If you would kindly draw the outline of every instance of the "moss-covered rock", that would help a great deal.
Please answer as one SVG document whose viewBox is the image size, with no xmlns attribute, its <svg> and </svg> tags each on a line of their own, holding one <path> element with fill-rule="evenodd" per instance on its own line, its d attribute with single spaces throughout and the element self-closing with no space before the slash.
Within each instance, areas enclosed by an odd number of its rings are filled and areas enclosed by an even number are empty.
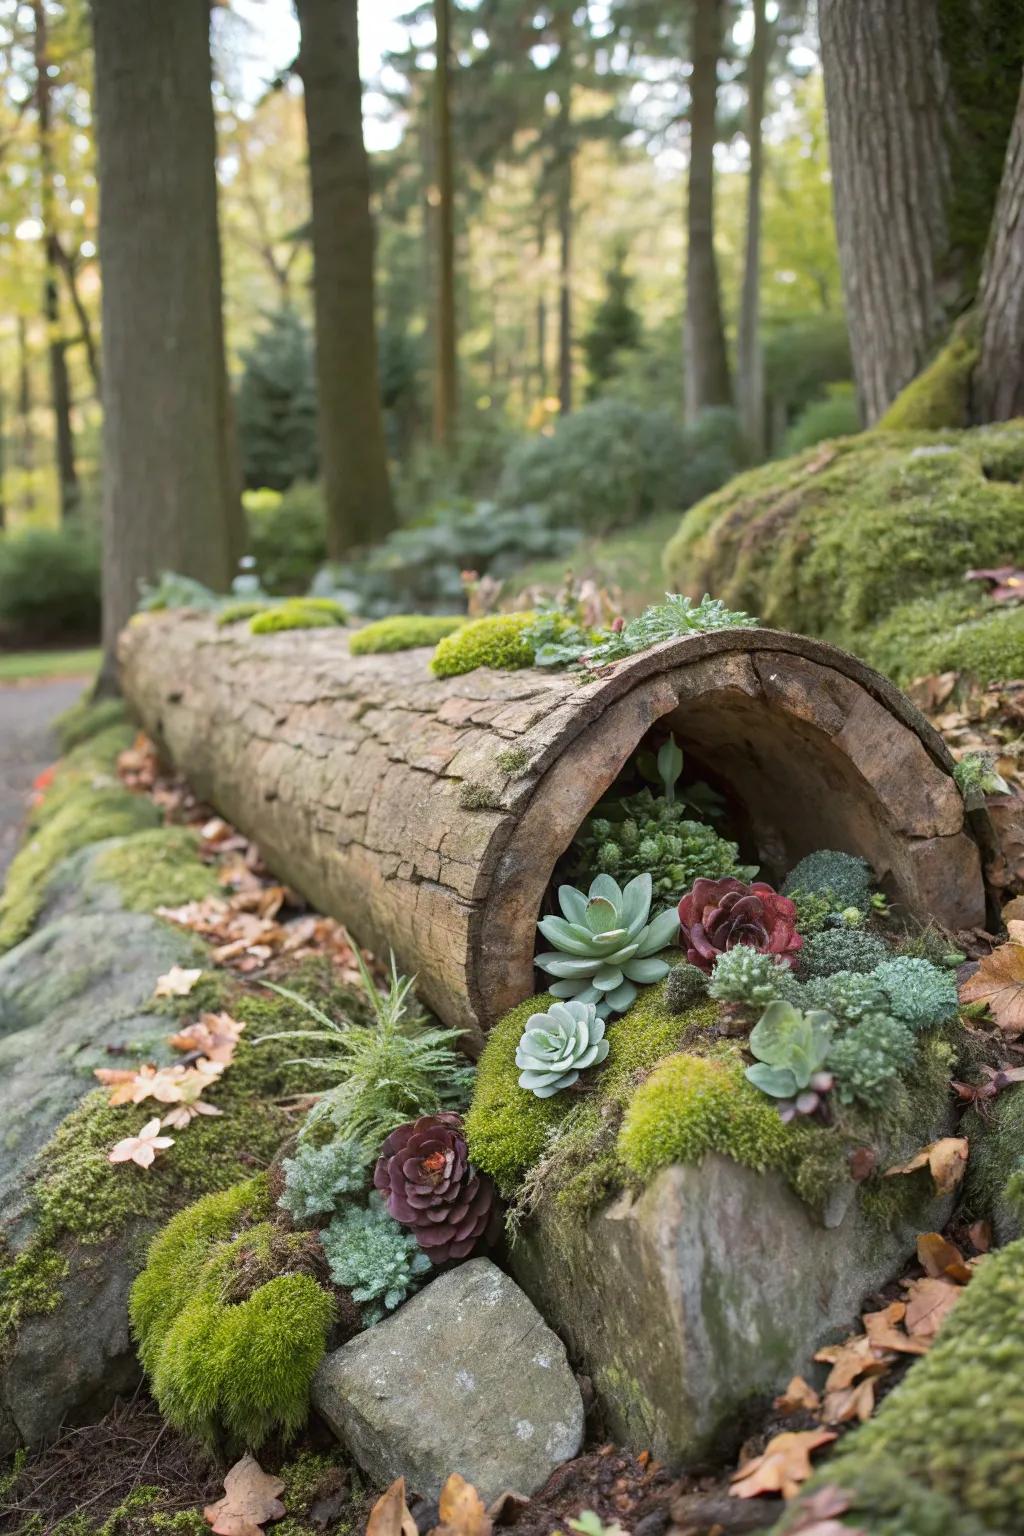
<svg viewBox="0 0 1024 1536">
<path fill-rule="evenodd" d="M 311 1379 L 323 1355 L 334 1314 L 334 1299 L 314 1271 L 324 1266 L 315 1234 L 282 1232 L 271 1221 L 272 1208 L 263 1176 L 201 1199 L 174 1217 L 151 1244 L 145 1267 L 131 1290 L 130 1316 L 141 1359 L 161 1411 L 171 1424 L 214 1445 L 224 1439 L 231 1448 L 258 1449 L 272 1431 L 291 1436 L 306 1420 Z"/>
<path fill-rule="evenodd" d="M 979 355 L 977 342 L 965 335 L 958 335 L 948 342 L 929 365 L 897 396 L 877 424 L 879 431 L 939 431 L 943 429 L 964 427 L 968 423 L 970 380 Z"/>
<path fill-rule="evenodd" d="M 1016 622 L 993 618 L 991 606 L 978 594 L 962 598 L 962 574 L 972 566 L 998 565 L 1015 556 L 1024 519 L 1024 423 L 1013 422 L 970 430 L 938 433 L 872 432 L 833 443 L 826 457 L 819 447 L 744 474 L 685 514 L 664 558 L 671 585 L 696 596 L 711 590 L 731 606 L 758 613 L 764 622 L 822 637 L 849 648 L 903 679 L 915 671 L 900 661 L 897 610 L 929 599 L 953 604 L 950 624 L 937 633 L 927 633 L 933 614 L 919 618 L 917 629 L 934 666 L 979 666 L 1003 676 L 1012 676 L 1021 641 Z"/>
<path fill-rule="evenodd" d="M 447 615 L 402 614 L 388 617 L 366 625 L 354 633 L 350 640 L 350 652 L 355 655 L 386 653 L 427 646 L 436 647 L 441 640 L 453 634 L 467 623 L 465 616 Z"/>
<path fill-rule="evenodd" d="M 62 755 L 66 755 L 82 743 L 113 726 L 124 726 L 128 724 L 126 709 L 123 700 L 117 698 L 93 700 L 87 691 L 54 721 L 54 728 Z"/>
<path fill-rule="evenodd" d="M 258 635 L 300 629 L 310 629 L 341 626 L 347 622 L 348 614 L 342 605 L 331 599 L 323 598 L 295 598 L 276 606 L 265 607 L 250 618 L 249 627 L 252 633 Z"/>
<path fill-rule="evenodd" d="M 1024 1241 L 1017 1241 L 985 1261 L 948 1317 L 934 1346 L 885 1400 L 872 1420 L 846 1439 L 815 1482 L 838 1485 L 852 1495 L 849 1523 L 879 1536 L 1001 1536 L 1020 1530 L 1024 1496 L 1024 1399 L 1018 1387 L 1024 1370 L 1024 1333 L 1020 1326 L 1021 1293 L 1024 1286 Z M 781 1522 L 780 1532 L 792 1527 L 796 1512 Z"/>
<path fill-rule="evenodd" d="M 523 635 L 537 617 L 531 612 L 491 615 L 468 622 L 438 644 L 431 662 L 432 670 L 437 677 L 453 677 L 484 667 L 502 670 L 512 670 L 532 666 L 535 652 L 533 644 Z"/>
</svg>

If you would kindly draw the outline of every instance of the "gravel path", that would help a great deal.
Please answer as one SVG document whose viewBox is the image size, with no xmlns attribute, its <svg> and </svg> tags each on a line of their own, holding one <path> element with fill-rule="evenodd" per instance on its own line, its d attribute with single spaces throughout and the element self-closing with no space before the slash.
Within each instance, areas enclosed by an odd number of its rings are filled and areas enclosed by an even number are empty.
<svg viewBox="0 0 1024 1536">
<path fill-rule="evenodd" d="M 57 749 L 52 730 L 52 720 L 77 699 L 88 684 L 83 678 L 64 678 L 38 682 L 0 686 L 0 881 L 17 848 L 21 826 L 33 778 L 55 758 Z"/>
</svg>

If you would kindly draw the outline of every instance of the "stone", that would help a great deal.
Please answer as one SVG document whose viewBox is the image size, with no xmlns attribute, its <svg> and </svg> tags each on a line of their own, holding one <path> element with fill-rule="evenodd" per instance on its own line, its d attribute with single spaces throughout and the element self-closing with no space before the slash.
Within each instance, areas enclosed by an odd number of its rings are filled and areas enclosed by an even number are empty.
<svg viewBox="0 0 1024 1536">
<path fill-rule="evenodd" d="M 514 1281 L 486 1259 L 475 1259 L 443 1274 L 390 1318 L 325 1357 L 314 1379 L 311 1400 L 369 1477 L 383 1484 L 403 1475 L 410 1490 L 435 1498 L 448 1475 L 457 1471 L 475 1486 L 487 1504 L 508 1487 L 528 1496 L 540 1488 L 557 1466 L 579 1453 L 585 1420 L 582 1398 L 562 1344 Z"/>
<path fill-rule="evenodd" d="M 572 1224 L 556 1211 L 525 1226 L 512 1251 L 511 1268 L 524 1289 L 566 1341 L 575 1366 L 590 1374 L 607 1437 L 675 1465 L 693 1464 L 713 1454 L 719 1460 L 734 1449 L 750 1410 L 778 1393 L 794 1374 L 814 1375 L 813 1353 L 854 1326 L 865 1297 L 890 1279 L 913 1252 L 917 1232 L 942 1229 L 953 1201 L 923 1196 L 911 1219 L 891 1231 L 870 1219 L 857 1200 L 828 1212 L 826 1227 L 776 1173 L 762 1174 L 714 1154 L 698 1165 L 667 1167 L 638 1197 L 625 1193 L 595 1214 L 586 1226 Z"/>
</svg>

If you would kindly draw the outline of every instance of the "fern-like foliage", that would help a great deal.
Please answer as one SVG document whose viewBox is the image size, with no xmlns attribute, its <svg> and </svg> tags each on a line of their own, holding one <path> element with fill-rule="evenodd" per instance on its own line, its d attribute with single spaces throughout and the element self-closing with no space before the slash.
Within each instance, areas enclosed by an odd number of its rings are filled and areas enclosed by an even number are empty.
<svg viewBox="0 0 1024 1536">
<path fill-rule="evenodd" d="M 336 1217 L 320 1235 L 334 1283 L 349 1290 L 354 1301 L 362 1304 L 364 1321 L 369 1325 L 380 1320 L 386 1312 L 397 1308 L 415 1286 L 418 1278 L 432 1269 L 430 1257 L 418 1246 L 415 1238 L 388 1214 L 378 1196 L 373 1196 L 367 1208 L 349 1207 Z"/>
<path fill-rule="evenodd" d="M 440 1110 L 465 1108 L 471 1092 L 475 1072 L 457 1046 L 462 1032 L 432 1025 L 415 1004 L 413 993 L 414 978 L 400 977 L 392 954 L 388 990 L 379 993 L 357 949 L 357 961 L 374 1016 L 372 1024 L 338 1023 L 315 1004 L 288 989 L 270 983 L 266 984 L 304 1010 L 319 1027 L 263 1037 L 329 1041 L 335 1049 L 330 1056 L 301 1058 L 295 1063 L 338 1077 L 337 1084 L 322 1094 L 306 1117 L 301 1134 L 304 1138 L 325 1118 L 337 1127 L 345 1141 L 360 1144 L 369 1158 L 375 1157 L 384 1138 L 400 1124 Z"/>
</svg>

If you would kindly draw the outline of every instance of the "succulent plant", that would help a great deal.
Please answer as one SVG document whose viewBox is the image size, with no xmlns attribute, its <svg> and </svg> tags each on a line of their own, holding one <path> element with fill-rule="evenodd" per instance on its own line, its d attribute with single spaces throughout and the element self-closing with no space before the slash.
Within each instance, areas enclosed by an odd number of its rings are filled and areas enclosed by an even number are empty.
<svg viewBox="0 0 1024 1536">
<path fill-rule="evenodd" d="M 912 1065 L 915 1049 L 914 1033 L 907 1024 L 882 1012 L 873 1012 L 866 1015 L 831 1045 L 827 1065 L 836 1077 L 836 1093 L 843 1104 L 859 1102 L 870 1108 L 882 1108 L 891 1091 L 894 1081 Z"/>
<path fill-rule="evenodd" d="M 558 898 L 563 917 L 549 916 L 539 921 L 538 928 L 557 949 L 537 955 L 536 966 L 558 979 L 548 988 L 556 998 L 594 1004 L 600 1018 L 625 1011 L 637 997 L 637 984 L 649 984 L 660 980 L 668 973 L 668 963 L 654 957 L 674 940 L 678 927 L 678 914 L 671 908 L 648 923 L 652 894 L 652 877 L 647 873 L 635 877 L 623 889 L 607 874 L 598 875 L 586 893 L 566 884 L 559 887 Z"/>
<path fill-rule="evenodd" d="M 746 1079 L 765 1093 L 779 1100 L 780 1115 L 785 1120 L 818 1112 L 834 1081 L 833 1075 L 825 1069 L 836 1021 L 829 1013 L 815 1011 L 802 1013 L 788 1002 L 772 1001 L 749 1036 L 749 1050 L 758 1060 L 746 1069 Z"/>
<path fill-rule="evenodd" d="M 554 1003 L 546 1012 L 531 1015 L 518 1045 L 515 1060 L 520 1069 L 519 1085 L 544 1100 L 577 1082 L 582 1071 L 603 1061 L 608 1053 L 609 1045 L 605 1037 L 605 1021 L 598 1016 L 596 1005 L 575 1000 Z"/>
<path fill-rule="evenodd" d="M 681 1014 L 694 1007 L 707 997 L 708 977 L 704 972 L 686 961 L 672 967 L 665 987 L 665 1006 L 670 1013 Z"/>
<path fill-rule="evenodd" d="M 803 941 L 796 929 L 796 910 L 792 902 L 761 881 L 749 885 L 730 877 L 717 880 L 698 879 L 679 903 L 678 910 L 682 943 L 690 962 L 709 974 L 719 955 L 739 945 L 745 945 L 761 952 L 779 956 L 790 966 Z"/>
<path fill-rule="evenodd" d="M 278 1201 L 279 1206 L 288 1211 L 297 1225 L 334 1210 L 341 1198 L 361 1195 L 369 1182 L 366 1154 L 362 1146 L 354 1142 L 338 1139 L 319 1146 L 308 1143 L 300 1144 L 294 1157 L 284 1159 L 282 1165 L 285 1187 Z"/>
<path fill-rule="evenodd" d="M 767 1004 L 778 999 L 796 1002 L 800 1000 L 802 990 L 785 958 L 741 944 L 717 956 L 707 988 L 708 995 L 718 1001 L 762 1010 Z"/>
<path fill-rule="evenodd" d="M 882 988 L 889 1001 L 889 1012 L 914 1029 L 925 1029 L 953 1018 L 959 1006 L 955 973 L 940 969 L 926 960 L 907 956 L 887 959 L 872 972 L 872 980 Z"/>
<path fill-rule="evenodd" d="M 494 1190 L 490 1179 L 471 1165 L 460 1115 L 448 1112 L 424 1117 L 397 1128 L 385 1140 L 374 1171 L 374 1185 L 384 1196 L 387 1212 L 410 1232 L 435 1264 L 468 1257 L 488 1227 L 494 1203 Z"/>
</svg>

